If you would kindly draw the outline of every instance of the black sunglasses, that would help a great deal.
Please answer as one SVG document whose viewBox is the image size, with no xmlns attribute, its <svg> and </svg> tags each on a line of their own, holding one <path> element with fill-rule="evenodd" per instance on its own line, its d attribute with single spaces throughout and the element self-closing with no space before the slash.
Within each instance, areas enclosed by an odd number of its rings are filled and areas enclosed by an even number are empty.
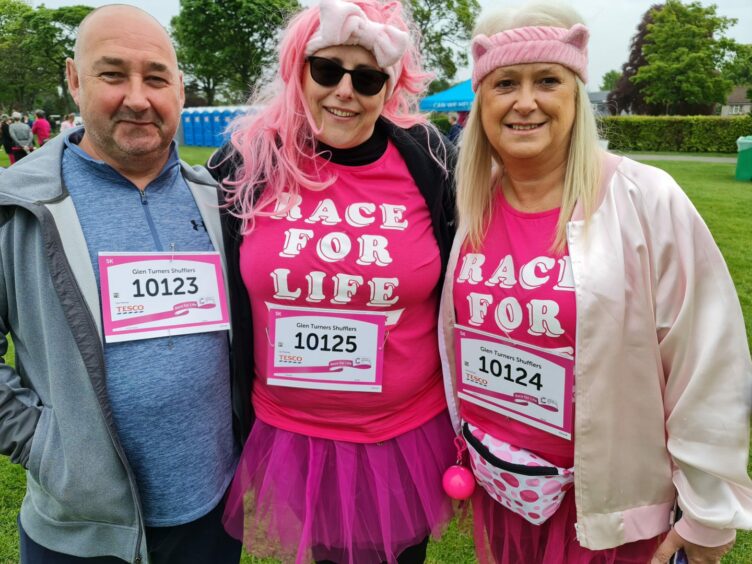
<svg viewBox="0 0 752 564">
<path fill-rule="evenodd" d="M 349 74 L 352 82 L 353 88 L 359 93 L 366 96 L 372 96 L 378 94 L 382 89 L 385 83 L 389 79 L 389 75 L 381 71 L 374 69 L 359 69 L 349 70 L 332 60 L 325 58 L 314 56 L 310 56 L 305 59 L 309 64 L 310 72 L 312 79 L 321 86 L 330 87 L 337 85 L 345 74 Z"/>
</svg>

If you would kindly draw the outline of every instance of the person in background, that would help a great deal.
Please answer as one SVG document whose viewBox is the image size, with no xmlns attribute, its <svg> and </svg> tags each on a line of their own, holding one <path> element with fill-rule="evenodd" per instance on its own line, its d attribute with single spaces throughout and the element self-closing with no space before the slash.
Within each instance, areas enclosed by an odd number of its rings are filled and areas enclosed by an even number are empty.
<svg viewBox="0 0 752 564">
<path fill-rule="evenodd" d="M 60 127 L 60 132 L 63 133 L 70 129 L 75 127 L 75 113 L 70 113 L 65 116 L 65 119 L 61 122 Z"/>
<path fill-rule="evenodd" d="M 66 65 L 69 90 L 87 125 L 60 135 L 0 175 L 0 398 L 0 451 L 26 470 L 26 492 L 18 521 L 22 564 L 238 563 L 242 545 L 226 534 L 221 522 L 225 495 L 241 449 L 234 437 L 227 325 L 221 234 L 216 183 L 201 166 L 194 169 L 179 160 L 174 138 L 184 100 L 183 81 L 169 35 L 153 17 L 132 6 L 111 5 L 92 10 L 80 24 L 73 57 Z M 15 368 L 6 361 L 10 333 L 15 345 Z"/>
<path fill-rule="evenodd" d="M 14 162 L 20 160 L 29 154 L 34 149 L 33 142 L 33 134 L 30 127 L 22 121 L 22 116 L 20 112 L 13 112 L 11 116 L 12 122 L 9 127 L 9 134 L 13 143 L 12 151 L 14 156 Z"/>
<path fill-rule="evenodd" d="M 463 136 L 457 172 L 459 227 L 450 258 L 442 299 L 442 347 L 448 400 L 456 431 L 465 439 L 478 487 L 472 501 L 478 558 L 503 563 L 536 562 L 661 564 L 682 549 L 691 563 L 717 563 L 733 544 L 736 528 L 752 529 L 752 484 L 747 474 L 752 372 L 741 308 L 726 265 L 701 217 L 676 182 L 666 172 L 598 149 L 595 119 L 586 93 L 588 31 L 578 14 L 562 3 L 542 3 L 491 13 L 478 22 L 472 41 L 474 103 Z"/>
<path fill-rule="evenodd" d="M 397 2 L 326 0 L 297 14 L 285 30 L 279 50 L 279 73 L 271 92 L 255 102 L 266 104 L 264 112 L 241 118 L 233 126 L 231 142 L 210 159 L 209 168 L 225 185 L 225 229 L 231 284 L 235 379 L 247 379 L 255 419 L 228 497 L 224 526 L 255 555 L 273 554 L 296 562 L 377 563 L 423 563 L 429 535 L 440 533 L 452 516 L 452 502 L 441 489 L 442 474 L 456 455 L 444 397 L 436 336 L 439 286 L 453 232 L 453 147 L 417 110 L 417 97 L 427 85 L 406 16 Z"/>
<path fill-rule="evenodd" d="M 11 165 L 15 162 L 15 155 L 13 151 L 14 142 L 10 134 L 9 128 L 12 123 L 11 119 L 7 114 L 3 114 L 0 117 L 0 140 L 4 150 L 8 156 Z"/>
<path fill-rule="evenodd" d="M 31 128 L 32 133 L 37 137 L 37 145 L 40 147 L 46 143 L 50 136 L 51 128 L 50 124 L 46 118 L 44 110 L 36 110 L 35 114 L 36 118 Z"/>
<path fill-rule="evenodd" d="M 462 131 L 462 126 L 458 122 L 457 114 L 450 114 L 448 119 L 450 126 L 449 130 L 448 135 L 449 140 L 453 142 L 454 144 L 458 144 L 459 138 Z"/>
</svg>

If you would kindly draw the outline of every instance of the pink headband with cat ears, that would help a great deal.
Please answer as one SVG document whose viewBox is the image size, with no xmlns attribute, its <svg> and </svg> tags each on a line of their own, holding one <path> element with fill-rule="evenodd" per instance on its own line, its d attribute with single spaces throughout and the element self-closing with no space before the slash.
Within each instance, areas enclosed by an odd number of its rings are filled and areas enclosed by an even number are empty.
<svg viewBox="0 0 752 564">
<path fill-rule="evenodd" d="M 583 24 L 575 24 L 571 29 L 547 26 L 535 26 L 515 28 L 489 36 L 481 34 L 473 38 L 471 50 L 474 63 L 472 78 L 472 87 L 475 92 L 483 78 L 496 68 L 506 66 L 528 63 L 557 63 L 569 68 L 579 76 L 583 82 L 587 82 L 587 45 L 589 37 L 589 30 Z"/>
</svg>

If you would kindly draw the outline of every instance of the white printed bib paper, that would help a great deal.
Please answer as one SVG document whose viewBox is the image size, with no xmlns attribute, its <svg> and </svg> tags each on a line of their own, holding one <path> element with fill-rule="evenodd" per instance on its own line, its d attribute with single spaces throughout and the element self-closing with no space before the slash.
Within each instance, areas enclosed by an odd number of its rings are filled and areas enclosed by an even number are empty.
<svg viewBox="0 0 752 564">
<path fill-rule="evenodd" d="M 571 355 L 527 345 L 457 324 L 455 328 L 455 341 L 457 365 L 457 387 L 459 398 L 568 440 L 572 439 L 573 421 L 574 362 Z"/>
<path fill-rule="evenodd" d="M 322 390 L 382 392 L 384 342 L 386 315 L 372 312 L 289 307 L 267 304 L 269 308 L 269 342 L 267 368 L 267 384 L 271 385 Z"/>
<path fill-rule="evenodd" d="M 103 322 L 105 339 L 108 343 L 229 329 L 229 318 L 220 255 L 215 252 L 177 253 L 127 253 L 101 252 L 98 257 L 99 264 Z"/>
</svg>

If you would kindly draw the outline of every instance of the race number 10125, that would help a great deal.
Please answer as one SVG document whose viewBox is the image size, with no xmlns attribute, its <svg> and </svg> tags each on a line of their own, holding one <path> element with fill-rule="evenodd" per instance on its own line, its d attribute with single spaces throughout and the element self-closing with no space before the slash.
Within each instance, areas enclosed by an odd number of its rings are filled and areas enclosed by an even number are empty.
<svg viewBox="0 0 752 564">
<path fill-rule="evenodd" d="M 298 332 L 294 335 L 295 341 L 294 348 L 300 350 L 315 350 L 327 352 L 340 352 L 353 353 L 357 351 L 357 343 L 356 336 L 350 334 L 346 337 L 339 335 L 320 334 L 313 332 L 306 333 Z"/>
</svg>

